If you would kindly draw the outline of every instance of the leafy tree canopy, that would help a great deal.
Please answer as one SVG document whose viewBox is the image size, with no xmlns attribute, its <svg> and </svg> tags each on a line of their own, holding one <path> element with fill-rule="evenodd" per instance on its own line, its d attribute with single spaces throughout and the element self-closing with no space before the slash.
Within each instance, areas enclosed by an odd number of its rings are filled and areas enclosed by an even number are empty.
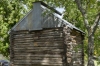
<svg viewBox="0 0 100 66">
<path fill-rule="evenodd" d="M 0 53 L 1 53 L 6 56 L 10 55 L 9 54 L 9 47 L 8 49 L 9 45 L 9 37 L 8 32 L 15 23 L 19 21 L 19 19 L 23 17 L 23 14 L 24 16 L 27 11 L 25 8 L 24 3 L 24 1 L 20 0 L 0 0 Z"/>
<path fill-rule="evenodd" d="M 62 13 L 64 14 L 63 18 L 75 25 L 79 28 L 86 32 L 87 34 L 87 31 L 85 29 L 83 20 L 82 15 L 78 9 L 77 4 L 76 6 L 75 0 L 59 0 L 59 3 L 58 0 L 2 0 L 0 2 L 0 53 L 5 54 L 3 55 L 7 56 L 9 55 L 8 50 L 9 45 L 8 32 L 11 27 L 17 22 L 32 8 L 33 4 L 34 1 L 43 1 L 49 5 L 53 7 L 61 7 L 62 9 L 62 7 L 66 10 Z M 87 14 L 87 18 L 89 22 L 89 25 L 92 25 L 94 23 L 96 16 L 100 10 L 100 1 L 98 0 L 82 0 L 81 3 L 82 3 L 82 7 L 86 10 Z M 95 41 L 95 55 L 100 55 L 99 48 L 96 47 L 100 47 L 99 44 L 100 42 L 99 41 L 100 39 L 98 38 L 100 30 L 98 28 L 95 35 L 95 38 L 96 36 Z M 87 42 L 87 38 L 88 34 L 86 37 L 85 43 L 86 43 Z M 86 51 L 87 53 L 87 45 L 85 44 Z"/>
</svg>

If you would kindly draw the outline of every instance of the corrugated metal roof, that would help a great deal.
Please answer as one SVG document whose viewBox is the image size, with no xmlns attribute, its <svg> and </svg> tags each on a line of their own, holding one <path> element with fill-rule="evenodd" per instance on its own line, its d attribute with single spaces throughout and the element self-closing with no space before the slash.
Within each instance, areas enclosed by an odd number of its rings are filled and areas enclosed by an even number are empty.
<svg viewBox="0 0 100 66">
<path fill-rule="evenodd" d="M 33 9 L 21 20 L 10 30 L 18 31 L 21 30 L 42 30 L 44 28 L 50 28 L 59 27 L 63 27 L 63 25 L 67 25 L 69 27 L 73 29 L 75 29 L 79 31 L 84 33 L 84 32 L 73 25 L 65 20 L 58 17 L 57 17 L 54 13 L 50 12 L 51 11 L 47 9 L 46 11 L 46 9 L 41 7 L 41 2 L 38 2 L 34 3 Z"/>
</svg>

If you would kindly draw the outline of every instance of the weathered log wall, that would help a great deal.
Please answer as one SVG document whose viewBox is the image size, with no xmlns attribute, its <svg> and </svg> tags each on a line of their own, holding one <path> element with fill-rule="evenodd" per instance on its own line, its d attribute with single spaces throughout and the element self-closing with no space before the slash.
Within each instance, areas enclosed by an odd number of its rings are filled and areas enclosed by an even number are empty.
<svg viewBox="0 0 100 66">
<path fill-rule="evenodd" d="M 71 32 L 72 41 L 72 45 L 73 49 L 72 56 L 73 66 L 84 66 L 84 44 L 83 43 L 84 37 L 81 32 L 74 30 Z"/>
<path fill-rule="evenodd" d="M 26 31 L 19 31 L 13 32 L 12 30 L 11 43 L 11 61 L 14 66 L 44 66 L 42 65 L 51 66 L 61 66 L 63 65 L 62 58 L 64 53 L 63 50 L 63 28 L 56 28 L 54 29 L 45 29 L 42 31 L 30 31 L 32 32 Z"/>
<path fill-rule="evenodd" d="M 74 29 L 70 29 L 69 27 L 65 26 L 63 30 L 64 36 L 64 44 L 66 49 L 65 50 L 65 55 L 66 59 L 65 62 L 66 60 L 66 65 L 64 66 L 83 66 L 84 64 L 84 58 L 83 54 L 84 56 L 83 51 L 83 38 L 82 33 L 79 32 Z"/>
<path fill-rule="evenodd" d="M 56 28 L 44 29 L 40 31 L 12 31 L 10 35 L 10 42 L 11 62 L 13 66 L 83 66 L 84 61 L 83 46 L 83 37 L 82 33 L 81 33 L 76 30 L 68 28 L 70 27 L 65 26 L 64 28 Z"/>
</svg>

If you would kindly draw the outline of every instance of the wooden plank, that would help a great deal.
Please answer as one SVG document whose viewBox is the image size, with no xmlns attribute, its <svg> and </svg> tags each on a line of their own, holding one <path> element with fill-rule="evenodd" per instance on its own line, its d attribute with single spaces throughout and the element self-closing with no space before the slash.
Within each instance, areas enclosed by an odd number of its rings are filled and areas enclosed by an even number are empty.
<svg viewBox="0 0 100 66">
<path fill-rule="evenodd" d="M 31 57 L 25 56 L 27 57 L 16 57 L 13 59 L 18 60 L 43 60 L 43 59 L 52 61 L 53 60 L 57 60 L 62 61 L 62 58 L 49 58 L 45 57 L 47 58 L 43 57 Z"/>
<path fill-rule="evenodd" d="M 36 35 L 34 34 L 18 34 L 13 36 L 15 37 L 13 38 L 18 37 L 31 37 Z"/>
<path fill-rule="evenodd" d="M 24 40 L 34 40 L 34 38 L 32 37 L 24 37 L 26 38 L 22 37 L 16 37 L 13 39 L 17 41 Z"/>
<path fill-rule="evenodd" d="M 41 44 L 46 44 L 50 43 L 51 44 L 56 44 L 54 43 L 58 44 L 62 44 L 64 42 L 62 41 L 52 41 L 54 42 L 46 41 L 40 41 L 38 42 L 35 41 L 31 42 L 18 42 L 13 44 L 15 45 L 19 44 L 17 45 L 22 44 L 27 45 L 32 44 L 33 46 L 34 43 Z"/>
<path fill-rule="evenodd" d="M 51 38 L 53 39 L 49 38 L 44 38 L 46 39 L 41 39 L 33 40 L 29 40 L 25 41 L 27 40 L 14 41 L 14 43 L 23 43 L 36 42 L 47 42 L 54 41 L 52 42 L 59 41 L 63 41 L 63 38 Z"/>
<path fill-rule="evenodd" d="M 42 36 L 47 35 L 60 35 L 60 34 L 64 32 L 62 31 L 50 31 L 52 32 L 46 31 L 41 31 L 43 32 L 38 32 L 34 33 L 36 32 L 32 33 L 28 33 L 27 31 L 27 35 L 25 32 L 25 34 L 23 33 L 19 33 L 13 36 L 17 37 L 17 36 L 21 37 L 22 35 L 22 37 L 27 36 L 32 36 L 40 34 L 41 36 L 44 35 Z"/>
<path fill-rule="evenodd" d="M 14 43 L 14 45 L 22 44 L 25 45 L 30 45 L 28 44 L 33 45 L 34 43 L 41 44 L 53 44 L 51 45 L 58 44 L 63 44 L 63 41 L 57 41 L 51 42 L 45 41 L 47 42 L 34 42 L 22 43 Z"/>
<path fill-rule="evenodd" d="M 27 57 L 25 56 L 34 57 L 39 57 L 52 58 L 62 58 L 62 55 L 54 54 L 50 54 L 52 55 L 48 54 L 40 54 L 42 55 L 34 54 L 35 55 L 29 54 L 15 54 L 14 57 Z"/>
<path fill-rule="evenodd" d="M 21 39 L 23 40 L 14 40 L 15 43 L 20 42 L 24 43 L 27 42 L 33 42 L 35 40 L 27 40 Z"/>
<path fill-rule="evenodd" d="M 51 39 L 47 38 L 49 39 L 39 39 L 34 41 L 40 42 L 51 41 L 63 41 L 63 38 L 51 38 L 53 39 L 49 38 Z"/>
<path fill-rule="evenodd" d="M 52 49 L 50 50 L 55 49 L 63 49 L 63 47 L 59 47 L 61 46 L 57 47 L 24 47 L 20 48 L 18 47 L 14 47 L 14 50 L 31 50 L 29 49 L 37 50 L 37 49 L 41 50 L 45 50 Z"/>
<path fill-rule="evenodd" d="M 34 63 L 43 63 L 56 64 L 61 64 L 62 62 L 63 61 L 55 60 L 51 60 L 53 61 L 47 60 L 43 59 L 45 60 L 14 60 L 15 63 L 31 63 L 29 64 Z"/>
<path fill-rule="evenodd" d="M 52 50 L 54 49 L 50 50 L 52 49 L 42 50 L 36 49 L 38 50 L 14 50 L 14 52 L 20 52 L 18 53 L 23 52 L 27 53 L 30 52 L 35 52 L 33 53 L 37 52 L 39 53 L 42 52 L 48 52 L 46 53 L 51 52 L 58 52 L 59 53 L 64 51 L 64 49 L 56 49 Z"/>
<path fill-rule="evenodd" d="M 40 65 L 38 64 L 23 64 L 25 65 L 21 64 L 17 65 L 19 64 L 13 66 L 41 66 L 41 63 Z M 53 65 L 55 64 L 51 65 L 44 65 L 45 66 L 62 66 L 64 64 L 59 64 Z M 42 66 L 43 66 L 43 65 L 42 65 Z"/>
<path fill-rule="evenodd" d="M 14 37 L 15 40 L 20 40 L 25 39 L 23 40 L 33 39 L 33 40 L 37 38 L 38 39 L 43 39 L 56 38 L 64 38 L 62 36 L 58 35 L 59 36 L 47 35 L 49 36 L 46 35 L 44 36 L 25 36 L 21 37 L 23 36 L 19 37 Z"/>
<path fill-rule="evenodd" d="M 19 43 L 21 44 L 16 44 L 13 46 L 17 48 L 18 46 L 18 48 L 29 47 L 63 47 L 63 43 L 57 44 L 58 43 L 53 44 L 55 43 L 51 44 L 53 43 L 48 44 L 42 43 L 44 44 L 36 44 L 38 43 L 31 44 L 27 43 L 29 44 L 25 44 L 21 43 L 23 44 Z"/>
<path fill-rule="evenodd" d="M 60 36 L 61 33 L 60 32 L 58 33 L 51 32 L 53 33 L 48 32 L 50 33 L 42 33 L 38 36 L 42 37 L 47 35 L 48 36 Z"/>
<path fill-rule="evenodd" d="M 46 51 L 38 52 L 30 52 L 30 51 L 25 53 L 19 52 L 13 53 L 17 55 L 20 54 L 21 55 L 25 54 L 26 55 L 32 53 L 32 55 L 37 54 L 38 55 L 42 55 L 40 54 L 44 55 L 42 54 L 46 55 L 47 54 L 53 55 L 55 54 L 58 55 L 62 55 L 63 52 L 50 52 Z"/>
<path fill-rule="evenodd" d="M 38 36 L 46 36 L 44 35 L 51 36 L 61 36 L 59 35 L 63 32 L 50 32 L 42 33 L 44 32 L 40 33 L 39 34 L 39 35 L 36 34 L 38 33 L 30 34 L 31 33 L 27 34 L 17 34 L 13 36 L 16 37 L 23 37 L 36 36 L 37 35 Z"/>
<path fill-rule="evenodd" d="M 61 63 L 57 64 L 59 63 L 55 64 L 53 64 L 47 63 L 49 64 L 45 63 L 40 64 L 38 63 L 39 64 L 33 63 L 15 63 L 14 66 L 63 66 Z"/>
<path fill-rule="evenodd" d="M 31 56 L 39 55 L 37 56 L 42 55 L 48 55 L 46 56 L 50 55 L 62 55 L 63 52 L 49 52 L 51 51 L 47 52 L 49 51 L 44 51 L 44 53 L 40 52 L 35 53 L 37 52 L 28 52 L 30 53 L 25 52 L 21 52 L 17 53 L 17 52 L 13 54 L 18 55 L 19 55 L 19 54 L 23 56 L 24 55 L 28 56 L 29 55 L 33 55 Z M 58 53 L 59 54 L 57 54 L 57 53 Z"/>
<path fill-rule="evenodd" d="M 20 43 L 19 45 L 16 46 L 15 44 L 14 48 L 20 48 L 31 47 L 29 48 L 33 47 L 31 48 L 38 47 L 57 47 L 60 48 L 58 47 L 63 47 L 63 46 L 59 44 L 60 45 L 36 45 L 38 44 L 30 45 L 29 43 L 29 46 L 27 45 L 22 44 L 20 47 Z"/>
<path fill-rule="evenodd" d="M 29 44 L 25 45 L 27 44 L 16 44 L 18 45 L 14 45 L 14 47 L 20 47 L 18 48 L 27 47 L 60 47 L 58 46 L 63 47 L 63 45 L 61 44 L 53 44 L 55 45 L 51 44 L 46 44 L 48 45 L 44 44 L 32 44 L 34 45 Z"/>
</svg>

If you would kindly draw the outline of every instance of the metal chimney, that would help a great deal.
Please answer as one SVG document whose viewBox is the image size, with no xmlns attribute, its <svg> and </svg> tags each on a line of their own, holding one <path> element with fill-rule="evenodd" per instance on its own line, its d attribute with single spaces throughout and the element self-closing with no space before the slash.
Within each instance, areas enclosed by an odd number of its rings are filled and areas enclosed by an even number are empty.
<svg viewBox="0 0 100 66">
<path fill-rule="evenodd" d="M 33 21 L 32 19 L 33 23 L 33 27 L 31 27 L 31 29 L 36 30 L 41 30 L 42 28 L 41 20 L 42 22 L 41 18 L 42 20 L 41 16 L 42 12 L 41 6 L 41 2 L 34 2 L 33 5 L 33 10 L 32 17 Z"/>
</svg>

